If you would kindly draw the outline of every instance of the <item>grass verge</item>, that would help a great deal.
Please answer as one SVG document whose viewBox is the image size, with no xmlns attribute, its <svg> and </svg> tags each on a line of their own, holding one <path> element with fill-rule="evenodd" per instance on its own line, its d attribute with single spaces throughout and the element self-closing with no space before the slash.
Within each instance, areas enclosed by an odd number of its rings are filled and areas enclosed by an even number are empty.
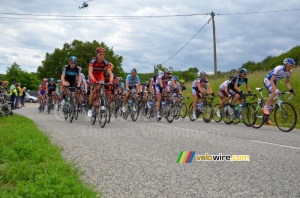
<svg viewBox="0 0 300 198">
<path fill-rule="evenodd" d="M 49 138 L 37 128 L 34 122 L 23 116 L 16 115 L 13 117 L 0 117 L 0 197 L 97 197 L 96 191 L 91 187 L 89 187 L 80 180 L 80 172 L 72 165 L 68 163 L 62 158 L 60 148 L 51 144 Z"/>
</svg>

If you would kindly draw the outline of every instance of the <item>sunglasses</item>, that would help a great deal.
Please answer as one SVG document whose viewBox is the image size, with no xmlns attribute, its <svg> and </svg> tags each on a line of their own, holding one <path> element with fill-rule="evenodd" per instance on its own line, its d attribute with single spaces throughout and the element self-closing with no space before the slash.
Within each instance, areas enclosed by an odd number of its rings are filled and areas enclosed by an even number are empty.
<svg viewBox="0 0 300 198">
<path fill-rule="evenodd" d="M 77 64 L 77 62 L 70 61 L 72 62 L 69 63 L 73 64 Z"/>
</svg>

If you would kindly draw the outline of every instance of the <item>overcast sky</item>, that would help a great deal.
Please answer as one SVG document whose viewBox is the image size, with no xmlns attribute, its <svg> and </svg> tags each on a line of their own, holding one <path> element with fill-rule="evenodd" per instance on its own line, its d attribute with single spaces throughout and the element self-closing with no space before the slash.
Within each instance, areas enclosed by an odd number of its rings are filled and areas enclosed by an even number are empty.
<svg viewBox="0 0 300 198">
<path fill-rule="evenodd" d="M 46 1 L 34 0 L 0 0 L 0 28 L 1 32 L 0 43 L 0 73 L 5 73 L 7 68 L 15 62 L 20 65 L 22 70 L 30 72 L 36 72 L 38 67 L 44 59 L 47 52 L 52 53 L 55 48 L 62 49 L 64 42 L 71 43 L 75 38 L 84 42 L 96 40 L 105 43 L 108 47 L 113 47 L 115 53 L 124 57 L 123 68 L 128 73 L 134 66 L 140 72 L 153 72 L 153 65 L 164 63 L 163 66 L 171 66 L 176 70 L 184 70 L 193 67 L 213 73 L 213 30 L 211 21 L 206 25 L 211 17 L 210 15 L 193 15 L 215 12 L 217 59 L 218 71 L 226 71 L 239 68 L 242 64 L 248 61 L 258 62 L 271 55 L 276 56 L 299 44 L 300 26 L 300 5 L 299 0 L 287 0 L 283 1 L 275 0 L 215 0 L 207 1 L 185 0 L 145 0 L 141 1 L 135 0 L 114 0 L 106 1 L 94 0 L 88 2 L 89 6 L 85 9 L 77 9 L 84 1 L 64 0 L 50 0 Z M 82 16 L 141 16 L 139 19 L 119 19 L 104 18 L 86 17 Z M 165 16 L 169 14 L 173 17 L 162 17 L 148 18 L 143 16 Z M 36 16 L 31 15 L 58 15 L 60 16 Z M 192 15 L 192 16 L 175 16 L 173 15 Z M 15 14 L 31 14 L 30 16 Z M 39 19 L 55 19 L 53 20 L 37 20 Z"/>
</svg>

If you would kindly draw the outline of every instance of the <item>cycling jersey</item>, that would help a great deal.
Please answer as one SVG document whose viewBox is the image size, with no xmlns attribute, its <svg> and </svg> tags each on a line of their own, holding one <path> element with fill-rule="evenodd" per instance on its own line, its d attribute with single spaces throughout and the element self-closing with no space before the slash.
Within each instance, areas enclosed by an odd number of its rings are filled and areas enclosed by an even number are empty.
<svg viewBox="0 0 300 198">
<path fill-rule="evenodd" d="M 129 89 L 132 89 L 136 87 L 140 81 L 140 78 L 137 76 L 136 75 L 134 79 L 133 80 L 131 74 L 129 74 L 126 78 L 126 82 L 128 82 L 128 85 Z"/>
<path fill-rule="evenodd" d="M 42 82 L 41 84 L 40 82 L 39 89 L 40 93 L 38 94 L 44 95 L 47 88 L 47 83 Z"/>
<path fill-rule="evenodd" d="M 231 80 L 227 80 L 225 81 L 220 85 L 219 90 L 224 91 L 224 88 L 227 87 L 230 81 Z"/>
<path fill-rule="evenodd" d="M 182 85 L 181 88 L 182 92 L 183 91 L 187 90 L 186 87 L 187 86 Z"/>
<path fill-rule="evenodd" d="M 205 86 L 210 83 L 209 82 L 207 79 L 205 79 L 204 80 L 200 77 L 198 77 L 197 79 L 193 81 L 192 86 L 192 88 L 198 88 L 198 83 L 200 83 L 203 87 L 207 87 Z"/>
<path fill-rule="evenodd" d="M 264 84 L 267 89 L 268 89 L 269 93 L 270 94 L 271 94 L 272 86 L 270 82 L 270 79 L 273 77 L 271 76 L 275 76 L 274 84 L 276 85 L 277 81 L 283 79 L 284 77 L 289 78 L 291 77 L 291 72 L 286 70 L 284 67 L 284 66 L 281 65 L 274 68 L 274 69 L 267 74 L 264 80 Z"/>
<path fill-rule="evenodd" d="M 234 89 L 234 85 L 237 81 L 238 87 L 244 83 L 247 85 L 248 83 L 248 79 L 247 77 L 243 78 L 239 75 L 235 76 L 230 82 L 229 81 L 228 88 L 233 89 Z"/>
<path fill-rule="evenodd" d="M 104 70 L 112 67 L 112 64 L 109 62 L 105 60 L 101 62 L 98 62 L 96 57 L 94 57 L 90 60 L 89 67 L 93 67 L 93 72 L 92 72 L 95 79 L 95 82 L 92 78 L 90 82 L 92 84 L 96 82 L 104 80 Z"/>
<path fill-rule="evenodd" d="M 48 95 L 53 94 L 51 93 L 55 91 L 57 86 L 56 85 L 55 83 L 51 84 L 52 83 L 48 83 L 47 87 L 48 89 L 48 94 L 50 94 Z"/>
<path fill-rule="evenodd" d="M 181 87 L 179 83 L 177 82 L 175 83 L 175 87 L 173 87 L 172 81 L 169 81 L 167 85 L 170 87 L 170 91 L 172 92 L 176 89 L 179 90 L 177 89 L 181 89 Z"/>
<path fill-rule="evenodd" d="M 269 81 L 272 77 L 273 76 L 275 76 L 276 77 L 274 81 L 275 85 L 277 81 L 284 78 L 284 77 L 289 78 L 290 78 L 291 74 L 291 72 L 286 70 L 285 70 L 284 66 L 281 65 L 276 67 L 266 75 L 266 77 Z"/>
<path fill-rule="evenodd" d="M 76 77 L 80 75 L 81 71 L 81 67 L 80 67 L 76 65 L 74 69 L 71 68 L 69 64 L 64 66 L 63 71 L 62 73 L 65 74 L 65 81 L 69 82 L 70 86 L 72 87 L 76 87 Z"/>
</svg>

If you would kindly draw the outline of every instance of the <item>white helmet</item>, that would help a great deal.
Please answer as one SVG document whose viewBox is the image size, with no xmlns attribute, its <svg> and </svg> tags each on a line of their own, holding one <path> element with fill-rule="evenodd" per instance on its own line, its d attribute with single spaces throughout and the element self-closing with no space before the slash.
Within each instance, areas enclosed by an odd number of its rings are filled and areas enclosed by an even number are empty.
<svg viewBox="0 0 300 198">
<path fill-rule="evenodd" d="M 204 71 L 200 71 L 199 74 L 199 76 L 205 75 L 206 77 L 207 75 L 208 74 Z"/>
<path fill-rule="evenodd" d="M 165 71 L 166 73 L 170 73 L 171 75 L 172 71 L 172 68 L 168 67 L 170 68 L 166 68 Z"/>
<path fill-rule="evenodd" d="M 164 72 L 160 70 L 158 70 L 158 75 L 163 75 Z"/>
</svg>

